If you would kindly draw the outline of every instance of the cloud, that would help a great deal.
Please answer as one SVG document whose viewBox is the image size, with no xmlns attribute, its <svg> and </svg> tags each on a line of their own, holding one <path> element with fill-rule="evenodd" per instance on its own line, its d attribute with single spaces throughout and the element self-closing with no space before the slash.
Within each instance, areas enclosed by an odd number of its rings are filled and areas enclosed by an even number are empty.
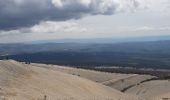
<svg viewBox="0 0 170 100">
<path fill-rule="evenodd" d="M 46 21 L 64 21 L 72 19 L 77 19 L 90 15 L 110 15 L 124 11 L 135 11 L 136 9 L 145 7 L 143 4 L 142 0 L 0 0 L 0 30 L 12 30 L 25 27 L 30 27 L 39 23 Z"/>
<path fill-rule="evenodd" d="M 150 26 L 143 26 L 131 27 L 127 26 L 125 27 L 121 26 L 123 27 L 118 27 L 114 30 L 117 32 L 136 32 L 134 33 L 139 32 L 149 32 L 162 31 L 170 31 L 170 26 L 162 26 L 158 27 Z"/>
<path fill-rule="evenodd" d="M 81 33 L 86 31 L 86 28 L 85 28 L 74 22 L 58 22 L 46 21 L 48 22 L 43 22 L 30 28 L 29 31 L 31 33 L 61 33 L 59 32 L 64 33 L 62 32 L 67 33 L 77 32 Z"/>
<path fill-rule="evenodd" d="M 77 23 L 69 21 L 63 22 L 46 21 L 47 22 L 42 22 L 39 24 L 37 24 L 31 27 L 27 28 L 22 28 L 13 30 L 5 31 L 0 31 L 0 35 L 1 37 L 3 36 L 16 35 L 25 34 L 29 34 L 33 33 L 36 34 L 51 33 L 57 34 L 70 33 L 82 33 L 87 32 L 87 29 L 86 28 L 82 26 Z"/>
</svg>

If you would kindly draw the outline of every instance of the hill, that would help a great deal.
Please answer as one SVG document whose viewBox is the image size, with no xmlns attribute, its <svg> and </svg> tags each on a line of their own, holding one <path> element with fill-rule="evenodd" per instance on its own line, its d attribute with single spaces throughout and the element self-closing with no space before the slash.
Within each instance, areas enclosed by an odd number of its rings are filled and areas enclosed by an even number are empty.
<svg viewBox="0 0 170 100">
<path fill-rule="evenodd" d="M 170 81 L 167 79 L 159 78 L 155 76 L 147 75 L 130 74 L 112 73 L 102 72 L 90 70 L 88 70 L 77 68 L 72 68 L 64 66 L 52 65 L 41 64 L 31 63 L 32 66 L 36 66 L 42 68 L 54 70 L 58 71 L 72 75 L 87 79 L 110 87 L 119 91 L 125 92 L 124 93 L 132 96 L 133 95 L 134 95 L 139 98 L 136 100 L 162 100 L 166 99 L 166 100 L 170 98 L 169 94 L 170 92 Z"/>
<path fill-rule="evenodd" d="M 45 100 L 55 100 L 59 99 L 64 100 L 85 100 L 83 99 L 89 100 L 97 98 L 99 100 L 106 100 L 110 99 L 119 100 L 129 100 L 133 98 L 131 97 L 111 88 L 92 81 L 76 76 L 60 72 L 55 70 L 42 68 L 30 65 L 23 64 L 12 60 L 8 60 L 10 61 L 0 61 L 0 97 L 1 99 L 10 100 L 44 100 L 44 98 L 48 98 Z"/>
</svg>

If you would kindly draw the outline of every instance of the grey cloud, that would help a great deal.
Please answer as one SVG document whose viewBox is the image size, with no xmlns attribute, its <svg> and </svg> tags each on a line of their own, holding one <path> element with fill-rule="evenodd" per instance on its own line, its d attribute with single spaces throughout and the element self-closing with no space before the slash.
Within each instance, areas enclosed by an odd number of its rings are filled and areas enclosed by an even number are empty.
<svg viewBox="0 0 170 100">
<path fill-rule="evenodd" d="M 129 9 L 134 9 L 140 6 L 138 0 L 0 0 L 0 30 L 11 30 L 20 28 L 25 27 L 29 27 L 39 23 L 43 21 L 63 21 L 71 19 L 78 19 L 85 16 L 90 15 L 110 15 L 119 12 L 123 9 L 121 5 L 125 6 L 130 7 Z M 123 3 L 127 1 L 127 4 Z M 124 8 L 127 9 L 126 7 Z"/>
</svg>

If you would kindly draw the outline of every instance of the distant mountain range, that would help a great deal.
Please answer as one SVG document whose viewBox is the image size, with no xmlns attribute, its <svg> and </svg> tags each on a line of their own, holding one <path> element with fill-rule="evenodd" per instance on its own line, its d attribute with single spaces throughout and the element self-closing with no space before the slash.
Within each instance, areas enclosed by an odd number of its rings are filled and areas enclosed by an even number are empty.
<svg viewBox="0 0 170 100">
<path fill-rule="evenodd" d="M 21 61 L 28 61 L 42 63 L 59 64 L 63 65 L 80 66 L 97 66 L 101 65 L 108 66 L 115 66 L 136 67 L 143 67 L 162 68 L 166 68 L 170 69 L 170 40 L 161 40 L 157 41 L 146 41 L 134 42 L 110 43 L 43 43 L 21 44 L 0 44 L 0 59 L 2 59 L 6 56 L 8 56 L 13 59 Z"/>
<path fill-rule="evenodd" d="M 28 42 L 32 44 L 33 42 L 33 44 L 46 43 L 116 43 L 131 42 L 142 42 L 157 41 L 166 40 L 170 40 L 170 36 L 147 36 L 143 37 L 130 37 L 126 38 L 128 37 L 124 38 L 123 37 L 121 38 L 100 38 L 84 39 L 64 39 L 48 40 L 44 40 L 36 41 Z"/>
<path fill-rule="evenodd" d="M 30 53 L 45 52 L 82 52 L 133 52 L 131 53 L 145 51 L 152 53 L 150 52 L 156 52 L 161 53 L 159 52 L 164 52 L 168 53 L 170 49 L 170 40 L 161 40 L 159 41 L 155 41 L 131 42 L 113 43 L 47 43 L 29 44 L 0 44 L 0 55 L 10 55 L 26 53 Z"/>
</svg>

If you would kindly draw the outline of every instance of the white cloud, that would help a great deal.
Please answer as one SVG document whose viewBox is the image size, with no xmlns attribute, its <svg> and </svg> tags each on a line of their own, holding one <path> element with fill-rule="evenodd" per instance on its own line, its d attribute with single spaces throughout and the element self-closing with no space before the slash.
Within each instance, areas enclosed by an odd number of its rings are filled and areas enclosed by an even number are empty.
<svg viewBox="0 0 170 100">
<path fill-rule="evenodd" d="M 70 33 L 82 33 L 87 31 L 87 29 L 86 28 L 82 26 L 77 23 L 69 21 L 70 22 L 59 22 L 45 21 L 47 22 L 42 22 L 39 24 L 32 26 L 34 27 L 27 28 L 23 28 L 16 30 L 4 31 L 0 31 L 0 36 L 7 36 L 13 34 L 17 35 L 18 34 L 24 34 L 35 33 L 33 34 L 40 33 L 54 33 L 59 34 L 68 33 L 72 34 Z"/>
<path fill-rule="evenodd" d="M 139 27 L 134 29 L 133 31 L 170 31 L 170 26 L 159 27 L 155 27 L 143 26 L 144 27 Z"/>
<path fill-rule="evenodd" d="M 161 31 L 170 31 L 170 26 L 154 27 L 152 26 L 138 26 L 134 27 L 136 26 L 132 27 L 126 26 L 123 27 L 124 26 L 115 28 L 115 30 L 113 31 L 120 32 L 153 32 L 158 31 L 156 32 Z"/>
<path fill-rule="evenodd" d="M 75 32 L 79 32 L 81 33 L 86 31 L 86 28 L 85 28 L 74 22 L 58 22 L 46 21 L 48 22 L 43 22 L 30 28 L 30 31 L 33 33 L 56 33 L 65 32 L 69 33 L 70 31 L 70 33 Z"/>
<path fill-rule="evenodd" d="M 147 4 L 149 9 L 153 10 L 151 11 L 162 12 L 168 10 L 170 10 L 170 0 L 148 0 Z"/>
</svg>

